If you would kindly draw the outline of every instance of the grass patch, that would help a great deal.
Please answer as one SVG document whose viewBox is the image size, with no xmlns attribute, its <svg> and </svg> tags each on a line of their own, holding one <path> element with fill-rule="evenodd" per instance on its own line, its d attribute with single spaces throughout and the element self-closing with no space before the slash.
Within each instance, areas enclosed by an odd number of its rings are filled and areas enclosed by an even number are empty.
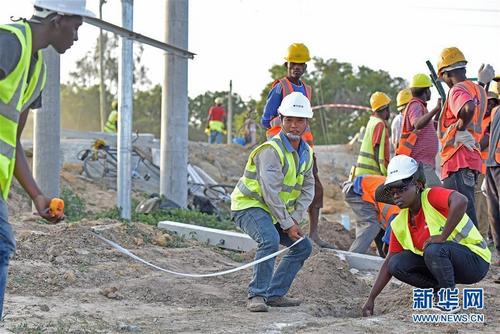
<svg viewBox="0 0 500 334">
<path fill-rule="evenodd" d="M 73 222 L 78 221 L 84 218 L 88 215 L 85 201 L 70 188 L 64 187 L 61 193 L 61 199 L 63 199 L 65 204 L 64 212 L 65 216 L 65 220 L 69 222 Z"/>
<path fill-rule="evenodd" d="M 156 226 L 158 222 L 167 220 L 190 224 L 212 228 L 223 230 L 237 230 L 236 226 L 229 220 L 220 220 L 216 216 L 203 213 L 198 211 L 183 209 L 170 209 L 166 210 L 157 210 L 148 214 L 132 212 L 131 221 L 143 223 Z M 119 211 L 116 207 L 96 214 L 92 217 L 96 219 L 103 218 L 121 220 Z M 137 207 L 137 203 L 134 203 L 133 207 Z"/>
</svg>

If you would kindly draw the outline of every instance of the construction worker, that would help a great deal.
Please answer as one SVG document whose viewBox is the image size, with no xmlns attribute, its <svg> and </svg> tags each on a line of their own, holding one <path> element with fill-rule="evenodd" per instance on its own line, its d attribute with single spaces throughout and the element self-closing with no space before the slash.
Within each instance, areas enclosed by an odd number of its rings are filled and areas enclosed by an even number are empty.
<svg viewBox="0 0 500 334">
<path fill-rule="evenodd" d="M 248 111 L 248 114 L 243 126 L 244 131 L 245 145 L 245 146 L 250 147 L 254 147 L 257 143 L 257 126 L 256 122 L 254 118 L 256 114 L 255 110 L 253 109 L 252 109 Z"/>
<path fill-rule="evenodd" d="M 492 111 L 495 107 L 499 105 L 499 99 L 498 93 L 490 90 L 487 94 L 487 107 L 485 115 L 482 122 L 482 134 L 480 142 L 479 141 L 481 152 L 481 157 L 483 161 L 482 168 L 482 174 L 485 175 L 486 171 L 486 166 L 485 162 L 488 157 L 488 152 L 490 132 L 491 115 Z"/>
<path fill-rule="evenodd" d="M 108 117 L 106 124 L 105 123 L 104 131 L 108 133 L 117 133 L 118 125 L 118 103 L 115 99 L 112 103 L 112 109 Z"/>
<path fill-rule="evenodd" d="M 209 144 L 222 144 L 223 134 L 225 131 L 225 127 L 226 115 L 225 110 L 223 106 L 223 100 L 221 97 L 217 97 L 214 101 L 215 105 L 210 108 L 208 112 L 207 124 L 206 129 L 209 130 Z"/>
<path fill-rule="evenodd" d="M 278 251 L 280 244 L 289 246 L 304 235 L 299 226 L 305 211 L 314 198 L 313 156 L 312 149 L 301 138 L 308 125 L 308 121 L 313 115 L 309 100 L 299 92 L 293 92 L 284 98 L 278 110 L 282 121 L 282 130 L 275 136 L 253 150 L 248 159 L 244 174 L 240 179 L 231 195 L 231 205 L 232 215 L 236 225 L 256 241 L 258 245 L 255 260 L 259 259 Z M 248 310 L 255 312 L 268 312 L 268 306 L 282 307 L 299 305 L 301 300 L 285 297 L 297 273 L 312 251 L 312 245 L 307 237 L 300 242 L 292 247 L 281 260 L 276 270 L 273 272 L 275 259 L 273 258 L 254 266 L 253 276 L 248 289 Z"/>
<path fill-rule="evenodd" d="M 356 224 L 356 237 L 348 251 L 359 253 L 367 253 L 372 241 L 375 241 L 380 256 L 385 258 L 385 252 L 382 245 L 382 236 L 392 220 L 399 212 L 398 206 L 375 202 L 375 192 L 377 188 L 385 182 L 386 177 L 377 175 L 364 175 L 356 177 L 352 182 L 344 183 L 343 190 L 345 200 L 357 217 Z"/>
<path fill-rule="evenodd" d="M 475 187 L 478 176 L 482 168 L 482 161 L 479 148 L 479 143 L 482 133 L 481 127 L 487 104 L 486 92 L 482 86 L 487 84 L 494 78 L 494 71 L 490 65 L 482 66 L 478 74 L 479 86 L 466 78 L 466 66 L 467 62 L 462 52 L 456 46 L 442 50 L 438 64 L 438 75 L 447 85 L 450 89 L 443 109 L 439 117 L 438 136 L 441 143 L 440 157 L 441 161 L 441 178 L 445 188 L 456 190 L 468 198 L 467 214 L 478 228 L 475 204 Z"/>
<path fill-rule="evenodd" d="M 394 152 L 395 152 L 399 143 L 401 135 L 401 128 L 403 116 L 402 114 L 405 108 L 408 103 L 412 98 L 411 89 L 407 88 L 400 91 L 397 96 L 396 100 L 397 104 L 397 109 L 399 112 L 394 118 L 391 124 L 391 142 Z"/>
<path fill-rule="evenodd" d="M 307 62 L 311 59 L 308 48 L 303 43 L 293 43 L 288 48 L 288 53 L 284 58 L 287 71 L 287 76 L 274 82 L 273 87 L 268 95 L 261 121 L 262 125 L 267 129 L 266 134 L 268 139 L 273 137 L 281 131 L 281 123 L 278 111 L 278 106 L 280 105 L 283 98 L 293 92 L 299 92 L 303 94 L 310 100 L 312 96 L 312 88 L 300 80 L 307 68 Z M 309 218 L 309 236 L 318 246 L 322 247 L 333 248 L 331 245 L 320 239 L 318 229 L 320 211 L 323 206 L 323 187 L 319 178 L 318 170 L 315 155 L 314 162 L 313 172 L 315 179 L 315 196 L 308 210 Z M 303 134 L 303 138 L 312 148 L 314 144 L 313 137 L 309 127 Z"/>
<path fill-rule="evenodd" d="M 49 214 L 49 204 L 51 199 L 44 195 L 38 186 L 33 177 L 26 159 L 20 139 L 30 109 L 40 108 L 42 104 L 41 95 L 46 77 L 46 68 L 43 58 L 42 49 L 51 46 L 60 54 L 65 53 L 78 38 L 78 30 L 83 21 L 82 16 L 95 16 L 86 9 L 84 0 L 76 1 L 34 0 L 34 15 L 28 20 L 24 19 L 10 24 L 0 25 L 0 190 L 2 195 L 0 199 L 0 319 L 2 314 L 5 288 L 7 280 L 9 257 L 14 251 L 16 245 L 11 226 L 8 222 L 7 200 L 12 180 L 14 176 L 31 198 L 40 216 L 50 222 L 55 223 L 63 218 L 59 216 L 53 217 Z"/>
<path fill-rule="evenodd" d="M 368 121 L 358 157 L 356 165 L 351 173 L 354 177 L 367 174 L 376 175 L 387 175 L 387 165 L 389 161 L 389 139 L 387 122 L 390 116 L 390 107 L 391 99 L 384 92 L 376 92 L 371 95 L 370 104 L 373 112 Z"/>
<path fill-rule="evenodd" d="M 458 192 L 440 187 L 426 188 L 423 167 L 414 159 L 405 155 L 399 155 L 391 159 L 388 168 L 388 176 L 384 184 L 377 189 L 375 198 L 379 202 L 397 205 L 401 210 L 391 224 L 392 231 L 390 237 L 389 252 L 381 268 L 367 300 L 362 309 L 364 316 L 373 315 L 375 299 L 393 276 L 401 281 L 418 288 L 432 288 L 436 292 L 442 288 L 455 288 L 456 284 L 471 284 L 481 281 L 488 272 L 492 255 L 480 233 L 466 213 L 467 198 Z"/>
<path fill-rule="evenodd" d="M 413 76 L 410 87 L 412 98 L 405 108 L 403 112 L 402 133 L 396 154 L 404 154 L 409 156 L 422 163 L 424 168 L 424 172 L 426 177 L 427 186 L 441 186 L 441 182 L 436 172 L 435 166 L 435 162 L 439 147 L 438 139 L 433 119 L 438 115 L 441 110 L 441 100 L 438 98 L 437 105 L 430 113 L 427 109 L 427 102 L 431 97 L 431 92 L 432 82 L 429 76 L 425 74 L 420 73 Z"/>
<path fill-rule="evenodd" d="M 496 266 L 500 266 L 500 106 L 496 106 L 491 113 L 491 120 L 489 128 L 489 135 L 488 156 L 485 162 L 486 168 L 486 174 L 485 179 L 487 204 L 488 208 L 488 217 L 490 229 L 495 249 L 495 256 L 494 263 Z"/>
</svg>

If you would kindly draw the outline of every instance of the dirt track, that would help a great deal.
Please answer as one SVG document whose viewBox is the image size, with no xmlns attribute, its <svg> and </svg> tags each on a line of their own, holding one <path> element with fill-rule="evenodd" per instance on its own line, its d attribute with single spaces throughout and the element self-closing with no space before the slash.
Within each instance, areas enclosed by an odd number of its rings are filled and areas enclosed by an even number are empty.
<svg viewBox="0 0 500 334">
<path fill-rule="evenodd" d="M 180 242 L 152 227 L 143 224 L 125 225 L 113 220 L 86 221 L 48 225 L 38 223 L 31 214 L 25 197 L 16 193 L 9 205 L 19 248 L 11 263 L 5 310 L 5 320 L 0 331 L 20 333 L 119 333 L 130 332 L 153 333 L 359 333 L 400 332 L 419 333 L 433 332 L 460 333 L 497 333 L 500 323 L 500 285 L 494 283 L 492 278 L 500 276 L 500 268 L 493 268 L 486 279 L 477 286 L 485 288 L 485 307 L 486 325 L 416 325 L 411 322 L 411 291 L 408 286 L 392 282 L 383 292 L 375 304 L 376 317 L 360 318 L 360 311 L 373 281 L 373 273 L 351 273 L 347 264 L 329 252 L 316 249 L 299 274 L 291 290 L 291 295 L 306 300 L 299 308 L 273 309 L 268 313 L 254 314 L 245 311 L 246 286 L 252 272 L 248 269 L 228 276 L 206 279 L 189 279 L 172 276 L 152 270 L 120 254 L 90 234 L 93 227 L 98 227 L 103 235 L 118 242 L 138 255 L 160 266 L 179 271 L 203 273 L 228 269 L 242 264 L 234 261 L 234 253 L 204 246 L 193 242 Z M 92 204 L 89 209 L 96 211 L 114 206 L 114 193 L 106 191 L 77 177 L 77 169 L 68 168 L 63 175 L 63 182 L 73 187 Z M 337 222 L 324 218 L 320 226 L 326 239 L 344 248 L 348 247 L 352 239 L 352 233 L 345 232 Z M 332 216 L 344 208 L 333 185 L 336 180 L 324 178 L 323 182 L 327 185 L 329 212 Z M 334 173 L 341 175 L 342 166 L 334 165 L 322 158 L 329 152 L 327 147 L 318 156 L 326 174 Z M 253 253 L 243 254 L 243 262 L 251 261 Z M 166 244 L 159 242 L 161 238 L 166 239 Z M 232 169 L 238 174 L 236 163 Z"/>
</svg>

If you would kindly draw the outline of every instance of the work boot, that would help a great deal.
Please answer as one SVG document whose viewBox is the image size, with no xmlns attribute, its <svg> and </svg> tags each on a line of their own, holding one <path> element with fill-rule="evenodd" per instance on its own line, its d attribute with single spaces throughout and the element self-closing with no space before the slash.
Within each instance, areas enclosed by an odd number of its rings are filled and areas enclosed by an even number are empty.
<svg viewBox="0 0 500 334">
<path fill-rule="evenodd" d="M 287 296 L 283 296 L 279 297 L 275 297 L 267 301 L 267 305 L 273 307 L 290 307 L 299 306 L 302 302 L 302 300 L 294 298 L 286 297 Z"/>
<path fill-rule="evenodd" d="M 248 300 L 247 305 L 247 309 L 251 312 L 268 312 L 268 307 L 263 297 L 259 296 L 256 296 Z"/>
</svg>

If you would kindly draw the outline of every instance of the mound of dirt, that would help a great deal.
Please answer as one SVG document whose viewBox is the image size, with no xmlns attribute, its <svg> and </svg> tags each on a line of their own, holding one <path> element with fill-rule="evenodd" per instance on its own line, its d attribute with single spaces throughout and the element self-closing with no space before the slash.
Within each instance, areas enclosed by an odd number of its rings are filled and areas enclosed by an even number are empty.
<svg viewBox="0 0 500 334">
<path fill-rule="evenodd" d="M 330 316 L 341 317 L 360 317 L 360 303 L 368 295 L 369 289 L 368 285 L 362 280 L 353 275 L 349 270 L 348 264 L 330 252 L 319 252 L 307 260 L 303 268 L 299 273 L 292 289 L 292 293 L 302 296 L 307 301 L 314 304 L 311 308 L 311 313 L 318 317 Z"/>
</svg>

